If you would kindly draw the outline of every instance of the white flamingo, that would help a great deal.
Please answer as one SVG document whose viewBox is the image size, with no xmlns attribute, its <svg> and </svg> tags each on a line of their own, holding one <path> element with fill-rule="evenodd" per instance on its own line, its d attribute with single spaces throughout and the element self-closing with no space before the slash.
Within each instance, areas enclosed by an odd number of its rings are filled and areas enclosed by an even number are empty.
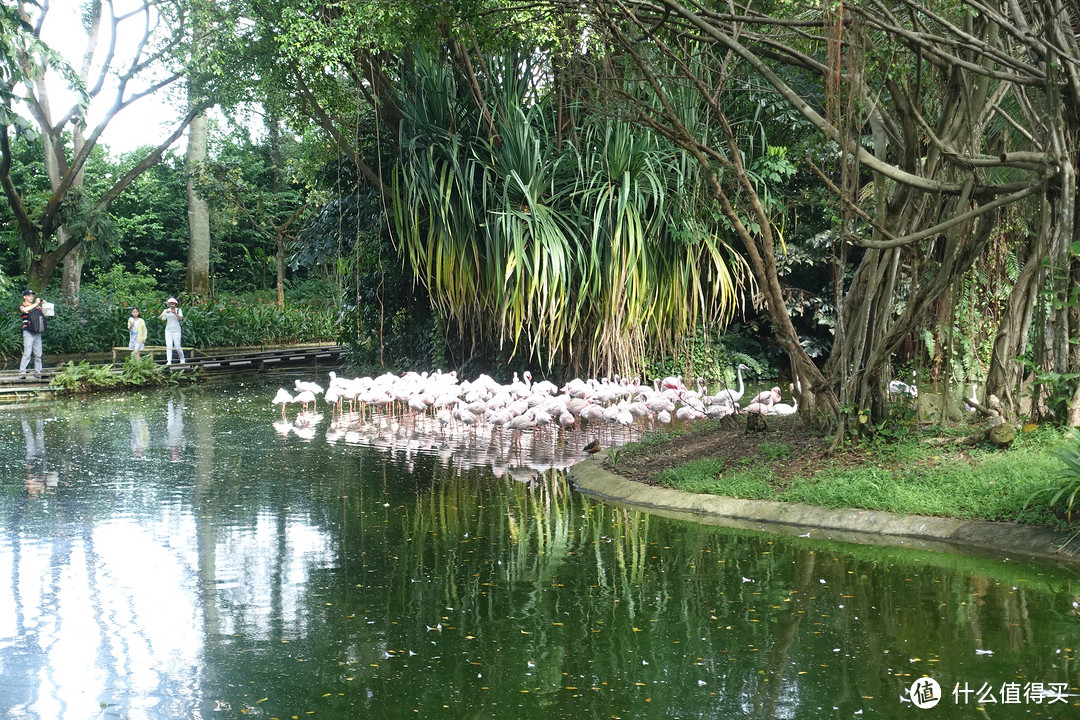
<svg viewBox="0 0 1080 720">
<path fill-rule="evenodd" d="M 781 402 L 772 404 L 767 410 L 767 414 L 771 415 L 784 416 L 793 415 L 797 413 L 798 409 L 798 400 L 793 405 Z"/>
<path fill-rule="evenodd" d="M 294 402 L 301 404 L 302 408 L 301 412 L 306 414 L 309 403 L 314 403 L 316 399 L 315 395 L 311 390 L 303 389 L 293 399 Z"/>
<path fill-rule="evenodd" d="M 300 393 L 306 391 L 312 394 L 311 402 L 315 403 L 315 395 L 322 394 L 324 391 L 322 387 L 315 383 L 310 382 L 306 382 L 296 379 L 294 383 L 295 389 Z"/>
<path fill-rule="evenodd" d="M 739 385 L 739 389 L 737 392 L 730 389 L 725 389 L 720 391 L 713 396 L 715 402 L 734 405 L 740 401 L 745 393 L 745 389 L 742 371 L 751 369 L 747 366 L 740 363 L 737 367 L 737 377 Z"/>
<path fill-rule="evenodd" d="M 280 404 L 282 409 L 282 422 L 286 422 L 286 409 L 285 407 L 287 403 L 292 403 L 294 400 L 293 396 L 283 388 L 279 388 L 275 396 L 272 401 L 272 404 Z"/>
<path fill-rule="evenodd" d="M 766 406 L 770 406 L 781 401 L 782 395 L 779 387 L 774 387 L 769 390 L 759 393 L 750 403 L 759 403 Z"/>
</svg>

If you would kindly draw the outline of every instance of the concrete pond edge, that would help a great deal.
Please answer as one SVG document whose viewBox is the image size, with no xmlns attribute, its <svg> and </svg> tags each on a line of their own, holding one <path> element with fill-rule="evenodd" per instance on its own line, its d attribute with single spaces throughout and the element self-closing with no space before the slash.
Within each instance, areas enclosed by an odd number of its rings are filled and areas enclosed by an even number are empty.
<svg viewBox="0 0 1080 720">
<path fill-rule="evenodd" d="M 706 494 L 690 493 L 633 481 L 609 471 L 602 466 L 607 452 L 602 452 L 570 468 L 568 476 L 576 489 L 582 493 L 653 513 L 702 523 L 806 537 L 864 544 L 894 545 L 941 552 L 997 557 L 1004 553 L 1073 563 L 1080 562 L 1080 538 L 1070 541 L 1072 534 L 1063 531 L 1004 522 L 973 521 L 950 518 L 910 515 L 862 509 L 837 509 L 798 503 L 742 499 Z"/>
</svg>

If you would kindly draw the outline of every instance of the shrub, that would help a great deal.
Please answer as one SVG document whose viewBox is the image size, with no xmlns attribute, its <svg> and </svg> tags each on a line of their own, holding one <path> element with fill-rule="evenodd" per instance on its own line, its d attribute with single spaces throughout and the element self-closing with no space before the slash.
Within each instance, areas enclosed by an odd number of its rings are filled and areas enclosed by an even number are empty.
<svg viewBox="0 0 1080 720">
<path fill-rule="evenodd" d="M 198 347 L 209 347 L 301 343 L 337 341 L 338 336 L 338 312 L 330 307 L 292 306 L 281 308 L 272 302 L 241 303 L 234 300 L 210 300 L 181 306 L 184 312 L 183 329 L 183 344 Z M 164 326 L 155 311 L 152 326 L 148 319 L 151 336 L 164 336 Z"/>
<path fill-rule="evenodd" d="M 64 392 L 75 392 L 112 387 L 119 383 L 119 376 L 113 373 L 111 367 L 99 365 L 92 365 L 84 360 L 77 365 L 69 361 L 61 372 L 54 376 L 50 384 Z"/>
<path fill-rule="evenodd" d="M 1065 511 L 1067 518 L 1071 521 L 1071 514 L 1076 504 L 1077 497 L 1080 493 L 1080 433 L 1074 428 L 1070 428 L 1070 436 L 1066 445 L 1057 453 L 1057 457 L 1064 465 L 1055 479 L 1048 484 L 1031 495 L 1024 508 L 1040 496 L 1053 494 L 1048 502 L 1049 506 L 1059 508 Z"/>
</svg>

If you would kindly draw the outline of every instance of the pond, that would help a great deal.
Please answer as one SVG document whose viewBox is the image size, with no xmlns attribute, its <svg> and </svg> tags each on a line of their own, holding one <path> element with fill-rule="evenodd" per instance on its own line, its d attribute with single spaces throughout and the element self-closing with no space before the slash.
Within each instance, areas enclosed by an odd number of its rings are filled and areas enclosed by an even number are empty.
<svg viewBox="0 0 1080 720">
<path fill-rule="evenodd" d="M 939 717 L 1035 717 L 1077 717 L 1080 580 L 1076 567 L 823 541 L 714 527 L 611 506 L 576 494 L 550 459 L 523 476 L 493 470 L 462 446 L 404 440 L 397 444 L 331 430 L 329 417 L 309 437 L 277 430 L 272 386 L 234 384 L 63 402 L 0 412 L 3 481 L 0 506 L 0 699 L 0 717 L 13 719 L 130 718 L 681 717 L 910 717 L 937 701 Z"/>
</svg>

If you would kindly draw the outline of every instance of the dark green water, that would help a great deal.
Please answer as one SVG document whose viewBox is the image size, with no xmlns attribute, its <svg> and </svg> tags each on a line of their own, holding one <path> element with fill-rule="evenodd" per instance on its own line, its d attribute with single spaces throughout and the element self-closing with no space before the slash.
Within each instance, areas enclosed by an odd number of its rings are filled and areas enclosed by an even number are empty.
<svg viewBox="0 0 1080 720">
<path fill-rule="evenodd" d="M 576 495 L 559 471 L 545 472 L 530 483 L 405 443 L 400 451 L 327 441 L 325 422 L 311 440 L 274 431 L 273 387 L 218 387 L 64 403 L 0 414 L 0 583 L 0 718 L 43 720 L 95 718 L 326 718 L 895 717 L 1078 717 L 1077 698 L 1043 698 L 1036 688 L 1077 691 L 1080 584 L 1077 568 L 869 546 L 835 544 L 704 526 L 613 507 Z M 908 703 L 908 688 L 924 674 L 940 683 L 943 697 L 935 709 L 921 710 Z"/>
</svg>

